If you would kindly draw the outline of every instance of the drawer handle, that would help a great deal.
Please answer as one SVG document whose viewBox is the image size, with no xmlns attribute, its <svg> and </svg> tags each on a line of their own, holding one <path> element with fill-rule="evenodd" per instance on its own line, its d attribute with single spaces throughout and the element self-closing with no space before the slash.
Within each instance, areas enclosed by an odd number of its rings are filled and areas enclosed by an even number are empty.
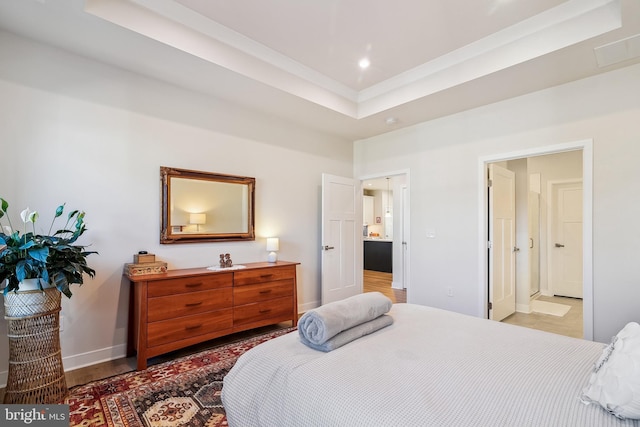
<svg viewBox="0 0 640 427">
<path fill-rule="evenodd" d="M 203 302 L 201 301 L 200 302 L 192 303 L 188 303 L 184 305 L 187 307 L 193 307 L 201 305 Z"/>
<path fill-rule="evenodd" d="M 273 274 L 264 274 L 260 276 L 262 279 L 270 278 L 274 276 Z"/>
<path fill-rule="evenodd" d="M 271 312 L 271 309 L 262 309 L 264 310 L 260 310 L 259 313 L 262 314 L 268 313 Z"/>
<path fill-rule="evenodd" d="M 203 325 L 201 324 L 197 324 L 199 325 L 187 326 L 186 325 L 185 330 L 194 330 L 202 327 Z"/>
<path fill-rule="evenodd" d="M 190 288 L 202 286 L 202 282 L 198 282 L 196 283 L 189 283 L 185 285 L 186 287 Z"/>
<path fill-rule="evenodd" d="M 271 292 L 273 290 L 269 289 L 267 290 L 262 290 L 258 292 L 261 294 L 267 294 Z"/>
</svg>

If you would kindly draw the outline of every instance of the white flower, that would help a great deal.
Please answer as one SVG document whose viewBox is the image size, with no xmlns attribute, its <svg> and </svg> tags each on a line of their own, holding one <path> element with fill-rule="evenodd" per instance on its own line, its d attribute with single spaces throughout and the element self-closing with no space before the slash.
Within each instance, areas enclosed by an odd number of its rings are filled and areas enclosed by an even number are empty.
<svg viewBox="0 0 640 427">
<path fill-rule="evenodd" d="M 23 222 L 27 222 L 28 221 L 28 217 L 30 212 L 28 207 L 20 213 L 20 216 Z"/>
<path fill-rule="evenodd" d="M 37 211 L 35 211 L 31 212 L 28 207 L 26 209 L 22 211 L 20 215 L 23 222 L 24 223 L 28 222 L 35 223 L 39 215 Z"/>
</svg>

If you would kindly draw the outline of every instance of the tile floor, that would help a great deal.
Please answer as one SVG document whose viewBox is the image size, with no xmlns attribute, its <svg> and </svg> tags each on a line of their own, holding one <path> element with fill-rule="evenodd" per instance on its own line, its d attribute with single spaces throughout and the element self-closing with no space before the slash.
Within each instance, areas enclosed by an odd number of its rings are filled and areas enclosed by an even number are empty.
<svg viewBox="0 0 640 427">
<path fill-rule="evenodd" d="M 561 317 L 552 315 L 536 313 L 527 314 L 521 313 L 515 313 L 503 320 L 503 322 L 559 334 L 577 338 L 583 338 L 583 311 L 582 300 L 578 299 L 562 297 L 553 297 L 539 296 L 540 301 L 547 301 L 572 306 L 566 315 Z"/>
</svg>

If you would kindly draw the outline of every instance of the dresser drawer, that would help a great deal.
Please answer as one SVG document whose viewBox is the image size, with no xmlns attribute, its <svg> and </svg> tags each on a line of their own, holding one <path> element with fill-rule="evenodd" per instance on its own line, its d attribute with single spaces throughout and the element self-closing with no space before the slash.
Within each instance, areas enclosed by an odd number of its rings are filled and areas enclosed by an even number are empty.
<svg viewBox="0 0 640 427">
<path fill-rule="evenodd" d="M 131 285 L 130 293 L 129 319 L 127 331 L 127 358 L 136 355 L 138 370 L 146 369 L 149 358 L 233 333 L 288 321 L 297 326 L 297 308 L 296 273 L 298 263 L 279 261 L 275 263 L 262 262 L 246 263 L 244 268 L 225 271 L 213 271 L 206 268 L 190 268 L 182 270 L 172 270 L 159 274 L 128 276 Z"/>
<path fill-rule="evenodd" d="M 234 326 L 256 322 L 265 319 L 287 317 L 291 318 L 293 315 L 293 296 L 273 299 L 267 301 L 239 306 L 235 306 L 234 309 L 233 318 Z"/>
<path fill-rule="evenodd" d="M 241 286 L 267 282 L 285 279 L 295 279 L 296 271 L 295 266 L 270 267 L 262 269 L 250 270 L 239 270 L 234 273 L 234 286 Z"/>
<path fill-rule="evenodd" d="M 148 310 L 147 314 L 149 322 L 153 322 L 168 319 L 207 312 L 231 307 L 233 303 L 233 291 L 231 287 L 193 292 L 150 298 L 148 300 Z"/>
<path fill-rule="evenodd" d="M 293 295 L 293 281 L 289 279 L 272 282 L 235 287 L 233 290 L 233 300 L 235 306 L 259 302 L 265 301 L 271 299 L 284 297 Z"/>
<path fill-rule="evenodd" d="M 170 343 L 221 330 L 231 328 L 233 324 L 233 308 L 229 308 L 221 310 L 149 323 L 148 327 L 147 344 L 149 348 L 160 345 Z"/>
<path fill-rule="evenodd" d="M 231 287 L 233 282 L 233 273 L 221 273 L 215 274 L 170 279 L 154 281 L 149 283 L 148 288 L 148 297 L 154 297 L 178 294 L 180 293 L 200 291 L 227 287 Z"/>
</svg>

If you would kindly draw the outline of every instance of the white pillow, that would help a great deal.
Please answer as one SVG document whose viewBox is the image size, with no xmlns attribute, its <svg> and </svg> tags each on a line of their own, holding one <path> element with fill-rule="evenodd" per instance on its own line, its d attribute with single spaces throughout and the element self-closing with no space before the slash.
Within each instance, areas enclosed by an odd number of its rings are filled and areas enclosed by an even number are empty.
<svg viewBox="0 0 640 427">
<path fill-rule="evenodd" d="M 598 403 L 606 410 L 617 417 L 623 419 L 640 419 L 640 325 L 634 321 L 626 325 L 612 340 L 596 363 L 588 385 L 583 391 L 582 401 L 586 403 Z"/>
</svg>

